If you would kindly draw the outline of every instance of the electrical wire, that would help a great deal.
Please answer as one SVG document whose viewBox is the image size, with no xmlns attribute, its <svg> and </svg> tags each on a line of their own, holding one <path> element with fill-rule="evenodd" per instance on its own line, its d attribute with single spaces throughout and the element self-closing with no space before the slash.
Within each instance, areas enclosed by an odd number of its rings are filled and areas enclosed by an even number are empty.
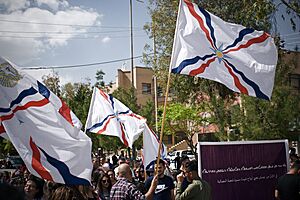
<svg viewBox="0 0 300 200">
<path fill-rule="evenodd" d="M 24 67 L 20 69 L 27 70 L 38 70 L 55 69 L 59 69 L 74 68 L 87 67 L 89 66 L 100 65 L 114 63 L 129 60 L 132 58 L 124 58 L 122 59 L 120 59 L 108 61 L 99 62 L 95 63 L 81 64 L 71 65 L 55 66 L 56 67 L 51 66 L 37 67 Z M 143 57 L 144 56 L 136 56 L 132 59 L 135 59 Z M 148 54 L 146 55 L 149 55 L 154 54 L 152 53 Z"/>
<path fill-rule="evenodd" d="M 80 39 L 102 39 L 99 37 L 59 37 L 43 36 L 10 36 L 0 35 L 0 38 L 10 38 L 27 39 L 65 39 L 69 40 Z M 131 36 L 129 35 L 127 36 L 125 35 L 121 36 L 107 36 L 110 38 L 128 38 Z M 146 35 L 134 35 L 134 37 L 145 37 L 149 35 L 144 34 Z"/>
<path fill-rule="evenodd" d="M 4 30 L 0 30 L 0 33 L 7 33 L 24 34 L 88 34 L 105 33 L 116 33 L 125 32 L 129 32 L 129 30 L 124 30 L 106 31 L 85 31 L 87 32 L 73 31 L 66 32 L 58 31 L 54 32 L 44 31 L 15 31 L 7 30 L 9 31 Z M 140 30 L 133 30 L 136 32 L 145 31 L 142 29 Z"/>
<path fill-rule="evenodd" d="M 45 25 L 62 26 L 66 26 L 83 27 L 90 27 L 107 28 L 117 28 L 130 29 L 130 27 L 120 26 L 110 26 L 94 25 L 88 25 L 72 24 L 55 23 L 38 22 L 34 21 L 24 21 L 12 20 L 0 19 L 0 22 L 18 23 L 27 24 L 32 24 Z M 131 27 L 134 28 L 142 28 L 140 27 Z"/>
</svg>

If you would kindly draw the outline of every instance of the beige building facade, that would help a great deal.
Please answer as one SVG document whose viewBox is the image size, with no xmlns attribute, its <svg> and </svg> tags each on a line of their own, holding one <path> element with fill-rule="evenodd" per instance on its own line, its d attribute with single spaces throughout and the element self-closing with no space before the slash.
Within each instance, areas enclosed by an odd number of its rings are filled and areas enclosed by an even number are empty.
<svg viewBox="0 0 300 200">
<path fill-rule="evenodd" d="M 136 90 L 137 104 L 140 106 L 146 105 L 147 101 L 153 101 L 154 103 L 154 74 L 152 68 L 135 66 L 134 69 L 133 77 L 134 79 L 133 84 L 134 82 L 134 87 Z M 118 69 L 117 75 L 116 77 L 116 81 L 112 86 L 112 87 L 109 92 L 111 93 L 112 92 L 116 89 L 120 87 L 125 89 L 129 89 L 132 87 L 132 83 L 131 79 L 132 79 L 131 71 L 121 70 L 123 69 Z"/>
</svg>

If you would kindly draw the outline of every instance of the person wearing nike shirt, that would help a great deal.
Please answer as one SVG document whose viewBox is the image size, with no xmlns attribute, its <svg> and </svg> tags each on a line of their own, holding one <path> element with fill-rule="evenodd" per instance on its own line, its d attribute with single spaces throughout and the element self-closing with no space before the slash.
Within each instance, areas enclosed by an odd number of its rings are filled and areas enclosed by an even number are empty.
<svg viewBox="0 0 300 200">
<path fill-rule="evenodd" d="M 157 166 L 158 182 L 156 189 L 153 196 L 153 200 L 173 200 L 175 199 L 174 194 L 174 190 L 175 186 L 173 180 L 170 176 L 165 175 L 164 172 L 166 168 L 165 163 L 164 161 L 160 159 L 159 161 L 159 165 Z M 150 188 L 153 177 L 154 176 L 152 176 L 148 178 L 145 183 L 145 188 L 148 190 Z"/>
</svg>

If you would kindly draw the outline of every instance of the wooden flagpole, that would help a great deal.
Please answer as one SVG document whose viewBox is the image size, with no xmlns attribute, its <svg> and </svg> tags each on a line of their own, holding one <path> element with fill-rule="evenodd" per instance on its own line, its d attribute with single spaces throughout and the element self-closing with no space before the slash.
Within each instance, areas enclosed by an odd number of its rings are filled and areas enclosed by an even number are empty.
<svg viewBox="0 0 300 200">
<path fill-rule="evenodd" d="M 166 110 L 168 98 L 170 83 L 171 71 L 173 62 L 172 64 L 172 61 L 174 52 L 173 52 L 175 45 L 175 39 L 177 36 L 177 29 L 179 21 L 179 17 L 182 1 L 183 0 L 180 0 L 179 5 L 179 7 L 177 17 L 175 32 L 174 36 L 173 47 L 171 59 L 169 68 L 169 72 L 168 77 L 166 90 L 165 97 L 163 113 L 162 123 L 161 127 L 160 140 L 159 144 L 157 160 L 156 163 L 155 174 L 157 174 L 158 164 L 159 166 L 159 161 L 161 157 L 162 142 L 163 138 L 164 126 L 165 122 Z"/>
<path fill-rule="evenodd" d="M 155 174 L 157 174 L 157 170 L 161 156 L 162 143 L 163 137 L 164 128 L 166 112 L 167 103 L 168 99 L 169 89 L 170 82 L 171 70 L 168 75 L 167 87 L 166 89 L 164 105 L 163 114 L 161 129 L 159 145 L 158 152 L 157 160 L 156 163 Z"/>
</svg>

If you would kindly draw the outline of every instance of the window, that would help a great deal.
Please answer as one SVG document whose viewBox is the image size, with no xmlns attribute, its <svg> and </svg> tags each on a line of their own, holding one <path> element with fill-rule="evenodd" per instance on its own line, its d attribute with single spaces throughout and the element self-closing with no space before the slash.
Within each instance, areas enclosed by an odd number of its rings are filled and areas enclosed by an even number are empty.
<svg viewBox="0 0 300 200">
<path fill-rule="evenodd" d="M 142 94 L 151 94 L 151 83 L 142 83 Z"/>
<path fill-rule="evenodd" d="M 300 74 L 289 74 L 289 83 L 292 88 L 296 90 L 300 91 Z"/>
</svg>

